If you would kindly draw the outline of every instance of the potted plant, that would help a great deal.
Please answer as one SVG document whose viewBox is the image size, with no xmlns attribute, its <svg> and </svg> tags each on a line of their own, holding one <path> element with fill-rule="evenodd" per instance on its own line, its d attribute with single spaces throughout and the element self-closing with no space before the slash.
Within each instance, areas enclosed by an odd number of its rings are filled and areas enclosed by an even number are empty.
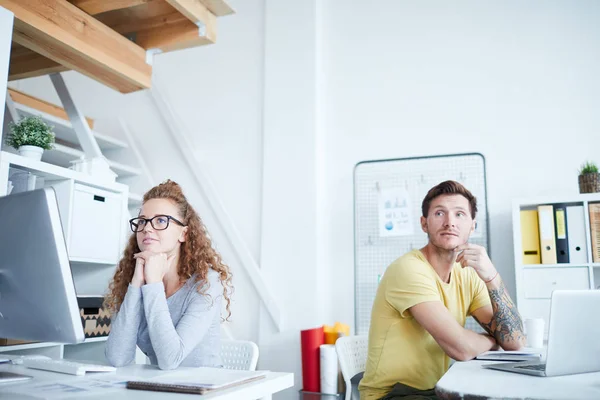
<svg viewBox="0 0 600 400">
<path fill-rule="evenodd" d="M 593 193 L 600 192 L 600 175 L 598 167 L 595 163 L 589 161 L 582 164 L 579 173 L 579 183 L 580 193 Z"/>
<path fill-rule="evenodd" d="M 52 150 L 55 136 L 51 126 L 45 123 L 40 117 L 35 116 L 33 117 L 25 117 L 18 122 L 9 124 L 10 132 L 5 142 L 10 146 L 18 150 L 20 155 L 38 160 L 41 160 L 42 154 L 44 150 Z"/>
</svg>

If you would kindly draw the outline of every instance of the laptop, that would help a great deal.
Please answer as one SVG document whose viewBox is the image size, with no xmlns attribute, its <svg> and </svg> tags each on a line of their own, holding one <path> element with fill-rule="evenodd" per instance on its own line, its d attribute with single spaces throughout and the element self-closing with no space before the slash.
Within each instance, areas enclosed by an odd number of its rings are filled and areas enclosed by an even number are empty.
<svg viewBox="0 0 600 400">
<path fill-rule="evenodd" d="M 548 377 L 600 371 L 600 318 L 600 290 L 556 290 L 552 292 L 546 362 L 524 362 L 489 364 L 482 366 L 486 368 L 500 370 L 531 375 Z"/>
</svg>

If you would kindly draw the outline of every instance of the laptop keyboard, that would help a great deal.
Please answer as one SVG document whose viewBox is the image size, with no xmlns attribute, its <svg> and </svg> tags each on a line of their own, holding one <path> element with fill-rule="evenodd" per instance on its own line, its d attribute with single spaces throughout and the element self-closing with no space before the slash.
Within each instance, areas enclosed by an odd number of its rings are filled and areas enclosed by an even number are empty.
<svg viewBox="0 0 600 400">
<path fill-rule="evenodd" d="M 545 364 L 534 364 L 536 365 L 531 365 L 515 366 L 514 368 L 526 369 L 531 370 L 545 371 Z"/>
</svg>

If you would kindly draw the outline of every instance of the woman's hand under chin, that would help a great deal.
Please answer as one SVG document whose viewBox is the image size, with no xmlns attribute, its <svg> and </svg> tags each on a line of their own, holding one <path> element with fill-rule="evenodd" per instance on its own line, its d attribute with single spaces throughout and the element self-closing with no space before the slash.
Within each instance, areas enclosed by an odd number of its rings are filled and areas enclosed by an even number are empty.
<svg viewBox="0 0 600 400">
<path fill-rule="evenodd" d="M 149 284 L 159 282 L 161 282 L 168 271 L 175 257 L 174 255 L 168 255 L 165 253 L 156 253 L 149 251 L 143 251 L 134 255 L 135 260 L 143 259 L 143 270 L 145 283 Z"/>
<path fill-rule="evenodd" d="M 134 287 L 140 287 L 145 284 L 144 269 L 145 260 L 142 258 L 136 258 L 134 254 L 134 258 L 136 259 L 136 264 L 133 277 L 131 283 Z"/>
</svg>

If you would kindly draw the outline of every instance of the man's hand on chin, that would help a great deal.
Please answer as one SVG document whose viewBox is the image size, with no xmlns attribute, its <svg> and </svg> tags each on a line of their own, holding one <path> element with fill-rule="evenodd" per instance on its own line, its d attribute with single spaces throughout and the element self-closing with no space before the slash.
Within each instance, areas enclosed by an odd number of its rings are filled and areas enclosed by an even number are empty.
<svg viewBox="0 0 600 400">
<path fill-rule="evenodd" d="M 458 246 L 454 251 L 459 253 L 455 261 L 460 263 L 463 268 L 468 267 L 472 267 L 484 282 L 488 282 L 494 279 L 497 274 L 498 273 L 490 259 L 485 248 L 481 246 L 469 243 Z"/>
</svg>

